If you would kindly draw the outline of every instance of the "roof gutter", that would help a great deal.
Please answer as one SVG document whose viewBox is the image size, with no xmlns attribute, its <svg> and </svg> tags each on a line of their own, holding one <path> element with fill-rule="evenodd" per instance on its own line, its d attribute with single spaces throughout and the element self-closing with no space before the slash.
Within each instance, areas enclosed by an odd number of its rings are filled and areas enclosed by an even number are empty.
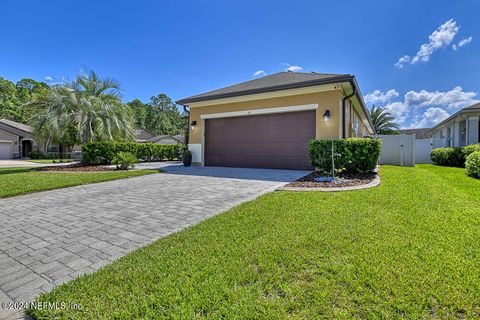
<svg viewBox="0 0 480 320">
<path fill-rule="evenodd" d="M 342 138 L 345 139 L 346 137 L 346 101 L 357 94 L 356 86 L 355 85 L 351 79 L 350 81 L 349 81 L 351 85 L 353 90 L 352 93 L 346 96 L 342 99 Z"/>
</svg>

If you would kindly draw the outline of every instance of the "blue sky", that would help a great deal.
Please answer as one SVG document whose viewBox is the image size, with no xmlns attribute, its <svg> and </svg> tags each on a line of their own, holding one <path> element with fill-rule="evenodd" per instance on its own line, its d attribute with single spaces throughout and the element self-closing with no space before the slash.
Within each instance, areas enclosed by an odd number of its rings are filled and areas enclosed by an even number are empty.
<svg viewBox="0 0 480 320">
<path fill-rule="evenodd" d="M 402 127 L 430 126 L 462 107 L 480 100 L 480 29 L 478 25 L 479 1 L 272 1 L 120 1 L 11 0 L 2 2 L 0 14 L 0 76 L 15 81 L 25 77 L 41 80 L 72 77 L 81 69 L 92 69 L 103 75 L 113 77 L 122 83 L 124 100 L 140 99 L 146 102 L 152 94 L 165 93 L 175 99 L 254 78 L 254 73 L 261 70 L 267 75 L 290 67 L 307 71 L 355 74 L 368 103 L 385 106 L 395 115 Z"/>
</svg>

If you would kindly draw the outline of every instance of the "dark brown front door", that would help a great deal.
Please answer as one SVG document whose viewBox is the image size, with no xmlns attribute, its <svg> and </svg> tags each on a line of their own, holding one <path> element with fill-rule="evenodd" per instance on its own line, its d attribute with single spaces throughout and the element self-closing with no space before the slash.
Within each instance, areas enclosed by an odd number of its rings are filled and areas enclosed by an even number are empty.
<svg viewBox="0 0 480 320">
<path fill-rule="evenodd" d="M 308 142 L 315 137 L 315 111 L 296 112 L 215 119 L 205 120 L 205 165 L 211 166 L 296 169 L 312 169 L 308 157 Z"/>
</svg>

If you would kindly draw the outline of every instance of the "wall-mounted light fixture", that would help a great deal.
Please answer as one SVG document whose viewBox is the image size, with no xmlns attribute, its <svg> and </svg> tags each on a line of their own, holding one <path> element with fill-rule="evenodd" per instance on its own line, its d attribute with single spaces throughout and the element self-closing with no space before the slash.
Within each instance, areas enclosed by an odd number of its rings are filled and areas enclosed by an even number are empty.
<svg viewBox="0 0 480 320">
<path fill-rule="evenodd" d="M 197 125 L 197 121 L 193 120 L 190 125 L 191 125 L 192 132 L 194 130 L 196 125 Z"/>
<path fill-rule="evenodd" d="M 323 118 L 325 123 L 329 123 L 330 121 L 331 115 L 329 110 L 326 110 L 323 115 Z"/>
</svg>

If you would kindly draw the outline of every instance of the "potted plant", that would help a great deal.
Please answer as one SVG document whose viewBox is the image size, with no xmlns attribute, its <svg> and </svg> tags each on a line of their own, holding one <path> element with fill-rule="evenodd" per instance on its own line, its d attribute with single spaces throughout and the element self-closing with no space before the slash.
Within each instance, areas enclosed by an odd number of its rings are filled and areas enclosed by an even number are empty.
<svg viewBox="0 0 480 320">
<path fill-rule="evenodd" d="M 192 154 L 190 150 L 186 149 L 183 152 L 182 158 L 183 160 L 183 165 L 186 167 L 190 167 L 192 162 Z"/>
</svg>

